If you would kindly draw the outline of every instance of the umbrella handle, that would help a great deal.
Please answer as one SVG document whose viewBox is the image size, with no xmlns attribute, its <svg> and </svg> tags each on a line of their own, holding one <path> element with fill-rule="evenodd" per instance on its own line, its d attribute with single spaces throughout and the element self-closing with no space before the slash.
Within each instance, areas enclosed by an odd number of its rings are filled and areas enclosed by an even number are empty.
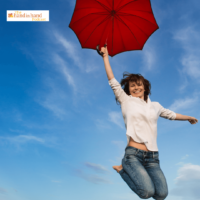
<svg viewBox="0 0 200 200">
<path fill-rule="evenodd" d="M 103 58 L 103 54 L 105 54 L 99 50 L 99 44 L 98 46 L 97 44 L 96 49 L 99 55 L 101 55 Z M 103 46 L 106 47 L 108 45 L 106 44 Z"/>
</svg>

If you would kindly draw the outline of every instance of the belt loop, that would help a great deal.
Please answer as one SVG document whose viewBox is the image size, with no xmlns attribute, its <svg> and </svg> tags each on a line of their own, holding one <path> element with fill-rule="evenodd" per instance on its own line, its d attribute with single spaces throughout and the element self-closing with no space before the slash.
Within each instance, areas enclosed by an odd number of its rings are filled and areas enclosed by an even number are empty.
<svg viewBox="0 0 200 200">
<path fill-rule="evenodd" d="M 154 157 L 154 151 L 153 153 L 153 159 Z"/>
<path fill-rule="evenodd" d="M 136 152 L 134 155 L 136 156 L 139 150 L 138 148 Z"/>
</svg>

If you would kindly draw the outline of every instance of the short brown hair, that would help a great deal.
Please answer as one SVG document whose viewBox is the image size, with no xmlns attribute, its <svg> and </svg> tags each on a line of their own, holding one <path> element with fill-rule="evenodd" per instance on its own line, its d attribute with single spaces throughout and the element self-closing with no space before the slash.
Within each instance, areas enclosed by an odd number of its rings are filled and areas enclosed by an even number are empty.
<svg viewBox="0 0 200 200">
<path fill-rule="evenodd" d="M 129 88 L 129 81 L 138 83 L 138 82 L 142 81 L 142 84 L 143 82 L 145 92 L 144 93 L 144 99 L 146 102 L 148 98 L 148 95 L 152 94 L 151 93 L 151 83 L 140 74 L 133 74 L 126 72 L 123 73 L 123 78 L 120 83 L 123 89 L 127 95 L 130 95 Z M 118 102 L 117 98 L 116 101 Z"/>
</svg>

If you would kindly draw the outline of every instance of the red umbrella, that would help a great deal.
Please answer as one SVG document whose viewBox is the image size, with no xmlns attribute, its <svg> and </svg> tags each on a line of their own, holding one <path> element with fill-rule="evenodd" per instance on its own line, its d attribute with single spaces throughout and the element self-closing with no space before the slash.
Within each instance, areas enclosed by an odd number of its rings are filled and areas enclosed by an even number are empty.
<svg viewBox="0 0 200 200">
<path fill-rule="evenodd" d="M 86 48 L 95 49 L 98 44 L 101 48 L 106 42 L 107 46 L 109 55 L 112 56 L 125 51 L 138 50 L 142 50 L 145 43 L 152 33 L 159 28 L 154 17 L 151 6 L 150 0 L 77 0 L 74 12 L 69 26 L 74 32 L 78 38 L 81 44 L 82 48 Z"/>
</svg>

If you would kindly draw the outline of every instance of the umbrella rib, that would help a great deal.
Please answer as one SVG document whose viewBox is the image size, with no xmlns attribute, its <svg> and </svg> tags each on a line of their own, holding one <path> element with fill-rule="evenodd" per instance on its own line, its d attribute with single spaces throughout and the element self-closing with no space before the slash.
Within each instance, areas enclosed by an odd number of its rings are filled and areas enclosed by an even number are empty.
<svg viewBox="0 0 200 200">
<path fill-rule="evenodd" d="M 141 46 L 138 41 L 134 34 L 126 24 L 116 13 L 116 18 L 120 18 L 118 20 L 122 22 L 130 31 L 134 37 L 141 49 Z"/>
<path fill-rule="evenodd" d="M 110 16 L 107 16 L 102 22 L 98 24 L 92 32 L 87 39 L 84 44 L 85 46 L 85 44 L 91 36 L 98 26 L 108 19 Z M 94 20 L 93 19 L 93 21 L 94 21 Z"/>
<path fill-rule="evenodd" d="M 116 10 L 119 6 L 123 1 L 124 0 L 121 0 L 118 4 L 116 8 Z"/>
<path fill-rule="evenodd" d="M 148 37 L 148 35 L 137 25 L 131 20 L 127 19 L 129 21 L 133 24 L 139 29 Z M 120 17 L 120 19 L 121 19 L 121 18 Z"/>
<path fill-rule="evenodd" d="M 143 11 L 143 10 L 132 10 L 132 11 L 140 11 L 140 12 L 150 13 L 150 14 L 153 13 L 151 11 Z M 123 13 L 123 12 L 120 12 L 120 13 Z M 119 12 L 119 11 L 118 11 Z M 126 13 L 125 14 L 126 14 Z"/>
<path fill-rule="evenodd" d="M 113 52 L 113 47 L 114 33 L 114 19 L 115 19 L 113 15 L 112 17 L 112 54 Z M 114 10 L 114 0 L 112 0 L 112 10 Z"/>
<path fill-rule="evenodd" d="M 123 12 L 119 12 L 121 13 L 129 16 L 134 16 L 142 19 L 154 25 L 155 27 L 156 25 L 155 24 L 148 20 L 142 17 L 136 15 L 124 13 Z"/>
<path fill-rule="evenodd" d="M 88 16 L 92 14 L 97 14 L 108 15 L 108 13 L 107 12 L 103 13 L 104 12 L 98 12 L 100 13 L 94 12 L 96 13 L 90 13 L 83 17 L 73 23 L 74 24 Z M 71 25 L 72 25 L 72 24 L 71 23 Z"/>
<path fill-rule="evenodd" d="M 125 50 L 126 50 L 125 45 L 124 45 L 122 36 L 118 23 L 116 23 L 118 27 L 118 29 L 120 33 L 121 38 L 124 49 Z"/>
<path fill-rule="evenodd" d="M 140 29 L 148 38 L 148 36 L 141 28 L 134 23 L 133 24 L 137 27 L 139 28 L 137 29 Z M 131 22 L 133 21 L 128 20 Z"/>
<path fill-rule="evenodd" d="M 109 29 L 107 29 L 109 23 L 109 19 L 108 22 L 104 30 L 108 30 L 107 37 L 108 39 L 109 33 Z M 101 39 L 100 37 L 100 42 L 98 44 L 102 43 L 101 42 L 102 37 Z M 107 39 L 106 38 L 106 40 L 107 40 Z"/>
<path fill-rule="evenodd" d="M 113 51 L 113 44 L 114 32 L 114 16 L 112 19 L 112 53 Z"/>
<path fill-rule="evenodd" d="M 76 9 L 76 11 L 84 9 L 88 9 L 91 8 L 92 9 L 94 7 L 87 7 L 85 8 L 80 8 Z"/>
<path fill-rule="evenodd" d="M 106 0 L 109 5 L 110 5 L 110 2 L 107 0 Z"/>
<path fill-rule="evenodd" d="M 97 18 L 93 20 L 82 29 L 77 35 L 81 35 L 79 34 L 88 27 L 91 23 L 97 19 Z M 99 18 L 99 17 L 98 16 L 98 18 Z"/>
<path fill-rule="evenodd" d="M 136 1 L 138 0 L 134 0 L 132 1 L 127 3 L 121 7 L 117 10 L 115 11 L 117 12 L 127 5 L 135 1 Z"/>
<path fill-rule="evenodd" d="M 108 7 L 96 0 L 93 1 L 96 1 L 98 3 L 109 12 L 111 12 L 111 11 Z"/>
</svg>

